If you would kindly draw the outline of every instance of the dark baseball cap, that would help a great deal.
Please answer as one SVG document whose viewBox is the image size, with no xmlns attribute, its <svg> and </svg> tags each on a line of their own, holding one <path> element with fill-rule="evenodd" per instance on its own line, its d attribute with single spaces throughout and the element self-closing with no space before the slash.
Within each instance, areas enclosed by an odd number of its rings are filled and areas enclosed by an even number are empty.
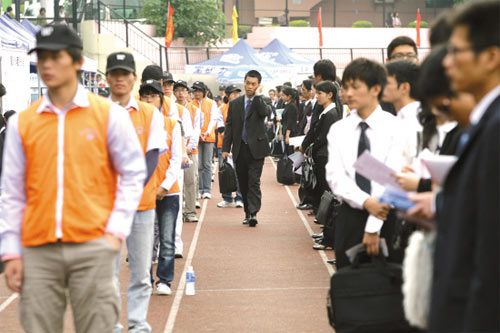
<svg viewBox="0 0 500 333">
<path fill-rule="evenodd" d="M 235 91 L 241 92 L 241 89 L 236 86 L 237 85 L 232 84 L 230 85 L 228 85 L 225 89 L 225 94 L 228 95 Z"/>
<path fill-rule="evenodd" d="M 204 92 L 206 91 L 206 87 L 204 83 L 200 81 L 195 81 L 192 86 L 192 89 L 195 90 L 200 90 Z"/>
<path fill-rule="evenodd" d="M 179 80 L 174 83 L 174 91 L 177 87 L 181 86 L 187 88 L 189 91 L 189 87 L 186 81 L 180 80 Z"/>
<path fill-rule="evenodd" d="M 164 73 L 163 71 L 163 83 L 168 82 L 175 82 L 174 78 L 173 80 L 173 75 L 169 72 L 165 71 Z"/>
<path fill-rule="evenodd" d="M 106 70 L 106 74 L 112 71 L 117 69 L 121 69 L 135 74 L 136 69 L 135 64 L 134 58 L 132 54 L 125 52 L 116 52 L 109 55 L 107 59 Z"/>
<path fill-rule="evenodd" d="M 152 88 L 152 90 L 162 95 L 163 94 L 163 90 L 161 85 L 160 82 L 155 80 L 150 79 L 145 81 L 141 84 L 139 91 L 139 93 L 141 96 L 146 89 L 147 88 Z"/>
<path fill-rule="evenodd" d="M 29 50 L 28 54 L 36 51 L 43 50 L 56 51 L 66 49 L 70 47 L 75 47 L 83 50 L 83 44 L 81 38 L 77 34 L 70 26 L 63 24 L 55 24 L 49 25 L 42 28 L 37 32 L 36 37 L 36 45 L 34 49 Z"/>
<path fill-rule="evenodd" d="M 223 99 L 222 98 L 220 95 L 216 95 L 214 98 L 215 101 L 219 101 Z"/>
<path fill-rule="evenodd" d="M 149 65 L 147 66 L 146 66 L 142 73 L 142 80 L 143 82 L 149 80 L 154 80 L 158 81 L 163 79 L 163 73 L 161 67 L 160 67 L 156 65 Z"/>
<path fill-rule="evenodd" d="M 221 91 L 226 91 L 224 90 L 228 87 L 227 86 L 223 84 L 219 86 L 218 90 Z"/>
</svg>

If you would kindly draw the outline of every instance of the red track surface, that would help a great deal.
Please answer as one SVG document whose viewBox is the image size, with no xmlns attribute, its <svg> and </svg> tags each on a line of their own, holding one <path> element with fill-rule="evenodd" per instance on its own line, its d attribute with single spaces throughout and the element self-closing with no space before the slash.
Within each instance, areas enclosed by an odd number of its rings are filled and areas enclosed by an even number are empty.
<svg viewBox="0 0 500 333">
<path fill-rule="evenodd" d="M 176 259 L 175 276 L 171 296 L 152 296 L 147 319 L 155 332 L 332 332 L 327 320 L 326 299 L 331 271 L 324 262 L 322 252 L 311 250 L 312 242 L 304 220 L 313 232 L 319 232 L 319 228 L 297 210 L 285 187 L 276 183 L 275 170 L 271 160 L 267 157 L 262 178 L 263 205 L 258 217 L 259 223 L 255 229 L 241 224 L 244 214 L 241 208 L 217 208 L 216 204 L 221 200 L 217 182 L 213 183 L 212 200 L 202 200 L 202 209 L 198 210 L 203 219 L 198 223 L 185 223 L 183 232 L 184 248 L 184 259 Z M 0 283 L 0 333 L 22 332 L 18 317 L 18 297 L 7 306 L 7 301 L 12 294 L 6 286 L 2 275 Z M 185 267 L 190 261 L 196 273 L 196 296 L 186 296 L 178 290 Z M 129 273 L 125 260 L 126 251 L 122 251 L 120 278 L 122 298 L 122 310 L 121 321 L 126 328 L 126 291 L 129 279 Z M 69 310 L 66 319 L 66 332 L 73 332 L 71 315 Z M 290 191 L 296 203 L 297 186 L 289 186 Z M 328 257 L 333 257 L 333 252 L 327 252 Z"/>
</svg>

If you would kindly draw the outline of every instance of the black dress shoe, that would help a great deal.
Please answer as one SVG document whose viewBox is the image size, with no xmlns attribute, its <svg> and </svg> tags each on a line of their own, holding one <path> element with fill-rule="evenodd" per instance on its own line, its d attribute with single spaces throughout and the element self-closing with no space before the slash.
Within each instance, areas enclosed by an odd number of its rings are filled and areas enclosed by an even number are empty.
<svg viewBox="0 0 500 333">
<path fill-rule="evenodd" d="M 312 234 L 312 236 L 310 237 L 315 238 L 322 238 L 323 236 L 323 232 L 318 233 Z"/>
<path fill-rule="evenodd" d="M 313 222 L 316 224 L 320 224 L 319 220 L 315 218 Z"/>
<path fill-rule="evenodd" d="M 314 241 L 316 244 L 321 244 L 323 242 L 324 238 L 322 237 L 320 238 L 315 238 Z"/>
<path fill-rule="evenodd" d="M 336 259 L 329 259 L 331 260 L 327 260 L 327 263 L 332 265 L 336 265 Z"/>
<path fill-rule="evenodd" d="M 310 211 L 307 215 L 308 216 L 315 216 L 316 214 L 317 213 L 313 210 L 314 211 Z"/>
<path fill-rule="evenodd" d="M 296 205 L 296 208 L 300 210 L 308 210 L 313 208 L 311 204 L 298 204 L 300 205 Z"/>
<path fill-rule="evenodd" d="M 256 215 L 251 215 L 249 219 L 248 218 L 248 223 L 250 227 L 255 227 L 258 223 L 257 218 L 256 220 Z"/>
<path fill-rule="evenodd" d="M 313 249 L 316 250 L 333 250 L 333 248 L 332 247 L 320 244 L 315 244 L 314 246 L 313 244 Z"/>
<path fill-rule="evenodd" d="M 249 218 L 246 217 L 243 221 L 242 223 L 243 225 L 247 225 L 249 222 L 248 223 Z"/>
</svg>

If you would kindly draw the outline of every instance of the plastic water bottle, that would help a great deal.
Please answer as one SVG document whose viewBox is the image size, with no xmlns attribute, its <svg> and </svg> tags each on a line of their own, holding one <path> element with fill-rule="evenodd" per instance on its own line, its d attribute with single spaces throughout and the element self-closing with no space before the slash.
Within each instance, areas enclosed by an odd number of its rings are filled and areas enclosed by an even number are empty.
<svg viewBox="0 0 500 333">
<path fill-rule="evenodd" d="M 186 285 L 185 294 L 189 296 L 195 295 L 195 274 L 192 266 L 188 266 L 186 273 Z"/>
</svg>

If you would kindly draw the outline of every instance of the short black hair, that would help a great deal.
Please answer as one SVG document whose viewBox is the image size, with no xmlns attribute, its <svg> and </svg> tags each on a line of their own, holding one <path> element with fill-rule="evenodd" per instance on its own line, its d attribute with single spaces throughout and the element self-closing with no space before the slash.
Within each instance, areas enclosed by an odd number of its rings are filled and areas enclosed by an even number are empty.
<svg viewBox="0 0 500 333">
<path fill-rule="evenodd" d="M 294 99 L 296 95 L 296 90 L 291 87 L 288 86 L 284 86 L 282 92 L 284 94 L 288 96 L 291 96 L 293 100 Z"/>
<path fill-rule="evenodd" d="M 381 85 L 381 91 L 378 97 L 381 98 L 383 91 L 387 81 L 387 72 L 384 66 L 378 63 L 368 59 L 364 58 L 358 58 L 350 63 L 345 69 L 343 73 L 342 84 L 345 86 L 348 81 L 354 80 L 358 79 L 366 84 L 370 89 L 376 85 Z"/>
<path fill-rule="evenodd" d="M 6 90 L 5 86 L 1 83 L 0 84 L 0 98 L 4 96 L 6 94 Z"/>
<path fill-rule="evenodd" d="M 268 92 L 272 92 L 271 91 L 276 93 L 276 90 L 274 89 L 269 89 Z"/>
<path fill-rule="evenodd" d="M 258 79 L 258 83 L 260 84 L 262 80 L 262 76 L 258 71 L 254 70 L 251 70 L 247 72 L 244 78 L 246 80 L 247 77 L 251 77 L 256 78 Z"/>
<path fill-rule="evenodd" d="M 306 89 L 306 90 L 310 91 L 312 88 L 312 86 L 314 82 L 313 80 L 307 79 L 308 80 L 303 80 L 302 85 L 303 83 L 303 85 Z"/>
<path fill-rule="evenodd" d="M 325 80 L 334 81 L 336 76 L 336 68 L 334 64 L 331 60 L 327 59 L 321 59 L 315 63 L 313 69 L 314 73 L 314 77 L 320 75 L 324 81 Z"/>
<path fill-rule="evenodd" d="M 8 120 L 12 115 L 16 114 L 16 111 L 14 110 L 9 110 L 5 112 L 4 115 L 5 120 L 9 121 Z"/>
<path fill-rule="evenodd" d="M 148 94 L 159 94 L 161 102 L 162 102 L 163 105 L 164 97 L 164 96 L 163 92 L 160 92 L 150 86 L 144 86 L 139 89 L 139 95 L 142 96 Z"/>
<path fill-rule="evenodd" d="M 316 85 L 316 89 L 317 91 L 321 91 L 327 93 L 327 94 L 332 93 L 332 100 L 335 102 L 336 97 L 337 93 L 337 89 L 335 85 L 332 81 L 322 81 Z"/>
<path fill-rule="evenodd" d="M 279 94 L 282 90 L 283 86 L 282 85 L 278 85 L 277 87 L 276 85 L 276 89 Z"/>
<path fill-rule="evenodd" d="M 83 56 L 82 49 L 77 47 L 68 47 L 66 50 L 71 57 L 74 63 L 78 62 Z"/>
<path fill-rule="evenodd" d="M 292 87 L 292 83 L 288 81 L 286 82 L 284 82 L 283 85 L 284 86 Z"/>
<path fill-rule="evenodd" d="M 406 82 L 410 84 L 410 97 L 417 100 L 417 90 L 416 86 L 418 78 L 419 72 L 419 66 L 413 62 L 406 60 L 398 60 L 390 62 L 385 65 L 389 76 L 394 76 L 396 80 L 399 87 L 402 83 L 406 83 Z"/>
<path fill-rule="evenodd" d="M 407 45 L 411 46 L 414 50 L 416 55 L 418 52 L 417 47 L 415 42 L 412 38 L 405 36 L 398 36 L 391 41 L 387 48 L 387 55 L 389 59 L 390 59 L 395 48 L 401 45 Z"/>
<path fill-rule="evenodd" d="M 417 87 L 418 99 L 422 101 L 427 101 L 436 97 L 452 97 L 455 95 L 451 88 L 450 82 L 446 74 L 442 63 L 447 53 L 446 44 L 442 44 L 433 48 L 431 52 L 422 63 L 416 87 Z"/>
<path fill-rule="evenodd" d="M 431 48 L 442 43 L 448 42 L 452 32 L 452 26 L 449 19 L 450 15 L 450 11 L 445 11 L 439 15 L 432 25 L 429 34 L 429 40 Z"/>
<path fill-rule="evenodd" d="M 500 47 L 500 31 L 498 28 L 498 23 L 500 20 L 500 3 L 498 0 L 494 1 L 489 0 L 487 1 L 481 1 L 471 2 L 463 7 L 456 14 L 452 21 L 453 28 L 460 26 L 466 26 L 468 29 L 468 39 L 474 49 L 477 53 L 489 47 L 494 46 Z"/>
<path fill-rule="evenodd" d="M 12 11 L 14 9 L 10 6 L 8 6 L 6 10 L 8 12 Z"/>
</svg>

